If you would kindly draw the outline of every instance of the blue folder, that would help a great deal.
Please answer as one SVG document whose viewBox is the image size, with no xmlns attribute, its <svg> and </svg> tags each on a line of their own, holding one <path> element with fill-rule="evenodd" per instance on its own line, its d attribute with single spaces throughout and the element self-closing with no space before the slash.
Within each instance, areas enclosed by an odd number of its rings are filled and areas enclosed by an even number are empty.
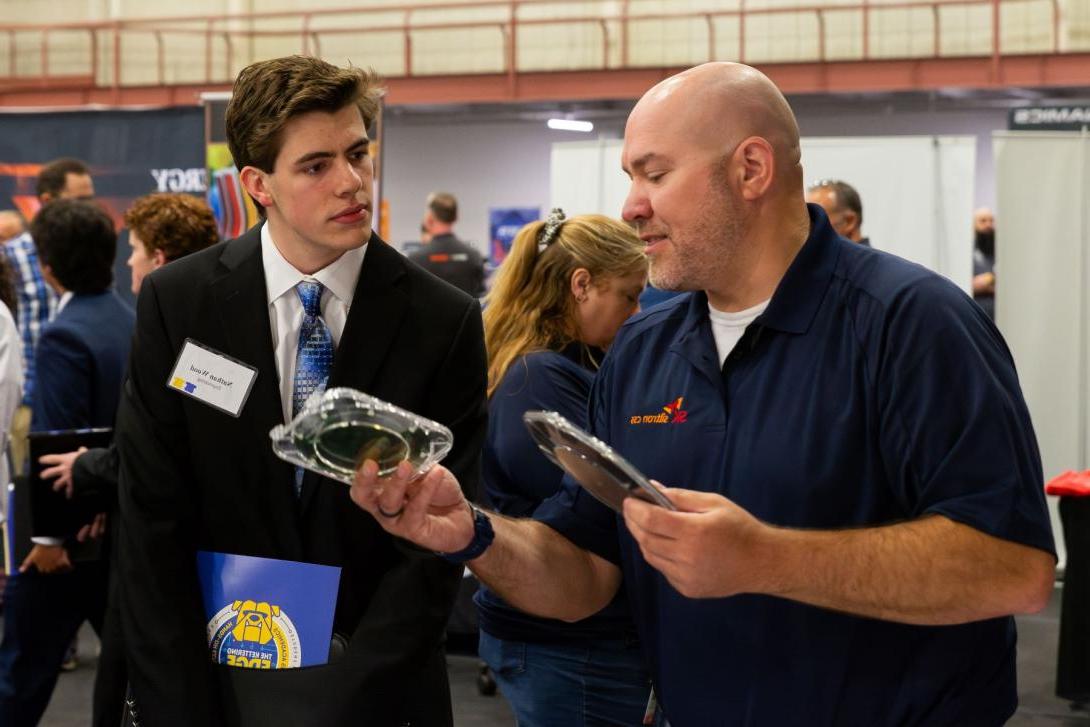
<svg viewBox="0 0 1090 727">
<path fill-rule="evenodd" d="M 246 668 L 271 669 L 295 668 L 325 664 L 328 659 L 341 568 L 280 560 L 202 551 L 197 554 L 198 573 L 208 626 L 209 647 L 212 660 L 216 663 Z"/>
</svg>

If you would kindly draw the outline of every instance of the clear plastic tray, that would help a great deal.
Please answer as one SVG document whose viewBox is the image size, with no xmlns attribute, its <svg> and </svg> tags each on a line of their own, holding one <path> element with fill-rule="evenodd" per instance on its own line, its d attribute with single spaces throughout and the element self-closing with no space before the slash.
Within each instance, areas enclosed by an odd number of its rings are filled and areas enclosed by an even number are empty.
<svg viewBox="0 0 1090 727">
<path fill-rule="evenodd" d="M 300 413 L 288 424 L 275 426 L 270 432 L 274 454 L 287 461 L 348 485 L 352 483 L 355 472 L 367 458 L 379 463 L 379 474 L 384 476 L 393 472 L 401 461 L 408 460 L 418 474 L 425 472 L 449 453 L 453 443 L 453 434 L 447 427 L 381 400 L 350 388 L 340 387 L 310 396 Z"/>
<path fill-rule="evenodd" d="M 558 413 L 547 411 L 528 411 L 522 417 L 533 438 L 546 457 L 570 474 L 585 489 L 596 498 L 618 512 L 626 497 L 638 497 L 671 510 L 677 510 L 672 502 L 635 467 L 606 444 L 578 427 Z"/>
</svg>

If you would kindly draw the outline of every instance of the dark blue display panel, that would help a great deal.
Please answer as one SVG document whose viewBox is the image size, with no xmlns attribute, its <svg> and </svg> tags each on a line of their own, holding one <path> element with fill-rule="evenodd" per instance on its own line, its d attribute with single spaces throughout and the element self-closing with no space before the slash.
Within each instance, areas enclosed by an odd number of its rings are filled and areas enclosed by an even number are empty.
<svg viewBox="0 0 1090 727">
<path fill-rule="evenodd" d="M 206 191 L 204 111 L 195 106 L 139 111 L 106 110 L 102 111 L 12 112 L 0 113 L 0 209 L 19 209 L 28 220 L 38 208 L 35 190 L 36 177 L 41 165 L 59 157 L 75 157 L 89 163 L 95 184 L 97 200 L 109 213 L 120 230 L 123 213 L 135 198 L 151 192 L 189 192 L 203 197 Z M 118 254 L 115 263 L 115 279 L 119 292 L 131 302 L 130 275 L 125 263 L 129 255 L 127 233 L 123 233 L 118 242 Z"/>
</svg>

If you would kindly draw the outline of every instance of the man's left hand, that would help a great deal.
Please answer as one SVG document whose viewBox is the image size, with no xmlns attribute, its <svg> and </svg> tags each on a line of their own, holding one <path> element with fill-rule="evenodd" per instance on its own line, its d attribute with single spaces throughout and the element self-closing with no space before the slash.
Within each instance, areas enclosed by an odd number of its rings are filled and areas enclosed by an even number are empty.
<svg viewBox="0 0 1090 727">
<path fill-rule="evenodd" d="M 72 472 L 75 461 L 82 454 L 87 451 L 87 447 L 80 447 L 78 450 L 61 454 L 47 454 L 39 457 L 39 463 L 45 466 L 40 475 L 45 480 L 56 478 L 52 488 L 56 491 L 64 491 L 67 498 L 73 498 L 73 485 Z"/>
<path fill-rule="evenodd" d="M 769 527 L 721 495 L 682 489 L 662 488 L 663 492 L 679 510 L 675 512 L 634 497 L 625 499 L 623 510 L 625 522 L 648 563 L 663 574 L 677 591 L 690 598 L 724 597 L 747 592 L 758 592 L 768 572 L 763 553 L 763 536 Z"/>
<path fill-rule="evenodd" d="M 87 524 L 80 528 L 76 535 L 76 540 L 81 543 L 91 539 L 97 539 L 101 537 L 105 534 L 107 522 L 107 518 L 106 513 L 97 513 L 91 523 Z"/>
</svg>

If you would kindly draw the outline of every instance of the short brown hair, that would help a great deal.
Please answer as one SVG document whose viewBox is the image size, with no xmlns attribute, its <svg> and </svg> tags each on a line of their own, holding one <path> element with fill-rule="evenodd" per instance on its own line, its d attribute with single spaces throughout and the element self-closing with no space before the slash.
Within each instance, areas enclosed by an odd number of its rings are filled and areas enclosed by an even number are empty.
<svg viewBox="0 0 1090 727">
<path fill-rule="evenodd" d="M 435 192 L 430 195 L 427 202 L 428 209 L 439 222 L 446 224 L 453 224 L 457 219 L 457 200 L 452 194 L 444 192 Z"/>
<path fill-rule="evenodd" d="M 191 195 L 176 193 L 158 193 L 144 196 L 136 200 L 124 215 L 124 222 L 143 242 L 149 254 L 161 249 L 167 261 L 172 261 L 215 244 L 220 240 L 213 214 L 205 202 Z"/>
<path fill-rule="evenodd" d="M 253 63 L 240 72 L 234 84 L 232 96 L 225 113 L 226 132 L 230 151 L 237 168 L 252 166 L 266 172 L 272 172 L 281 144 L 281 130 L 291 118 L 312 111 L 336 112 L 352 103 L 359 109 L 364 124 L 369 127 L 377 116 L 384 91 L 378 76 L 374 72 L 352 67 L 341 68 L 316 58 L 296 55 Z"/>
<path fill-rule="evenodd" d="M 36 192 L 39 197 L 49 193 L 53 198 L 59 196 L 66 186 L 68 173 L 83 177 L 90 174 L 89 169 L 83 161 L 73 158 L 60 158 L 46 164 L 39 172 L 36 185 Z"/>
</svg>

